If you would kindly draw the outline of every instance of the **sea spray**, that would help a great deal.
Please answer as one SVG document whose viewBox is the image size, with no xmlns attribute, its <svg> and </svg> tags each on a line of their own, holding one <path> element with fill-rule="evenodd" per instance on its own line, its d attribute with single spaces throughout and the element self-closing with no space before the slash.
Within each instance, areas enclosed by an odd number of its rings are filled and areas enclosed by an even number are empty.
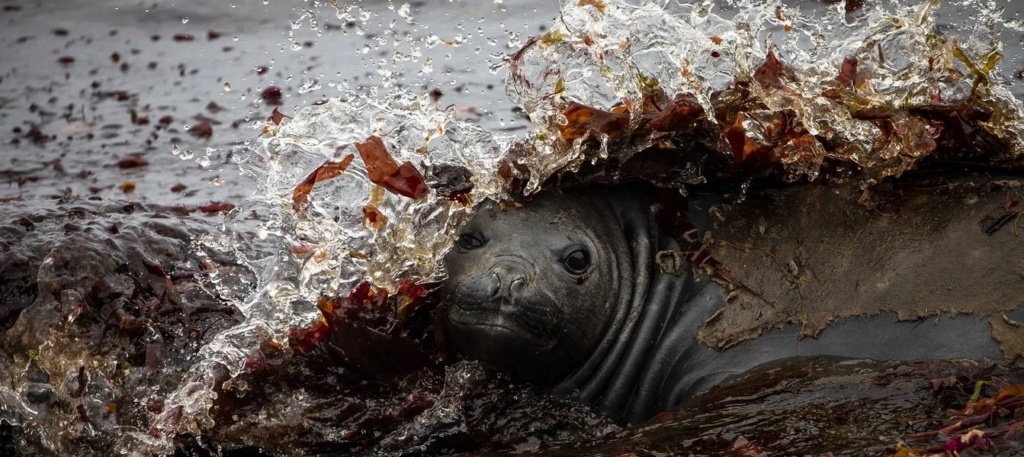
<svg viewBox="0 0 1024 457">
<path fill-rule="evenodd" d="M 267 121 L 258 144 L 239 159 L 242 169 L 259 183 L 255 193 L 226 219 L 226 232 L 257 214 L 257 235 L 273 251 L 261 259 L 231 246 L 231 236 L 208 244 L 247 259 L 257 273 L 256 292 L 238 304 L 247 320 L 203 349 L 206 360 L 195 367 L 194 376 L 207 381 L 186 385 L 167 402 L 171 405 L 198 405 L 187 412 L 201 418 L 209 404 L 213 378 L 238 375 L 262 339 L 283 341 L 290 330 L 316 321 L 318 297 L 343 294 L 362 281 L 393 292 L 401 278 L 424 283 L 444 278 L 440 263 L 460 224 L 468 219 L 475 204 L 536 192 L 549 177 L 613 157 L 627 157 L 656 143 L 649 137 L 637 134 L 649 107 L 642 102 L 652 93 L 688 95 L 704 114 L 699 121 L 708 129 L 723 128 L 714 114 L 729 102 L 717 97 L 738 83 L 745 83 L 760 105 L 741 126 L 748 141 L 764 147 L 774 140 L 765 120 L 784 110 L 816 142 L 783 158 L 786 180 L 817 179 L 824 160 L 840 158 L 867 169 L 865 184 L 909 170 L 935 147 L 934 143 L 903 141 L 879 149 L 880 127 L 857 114 L 872 109 L 901 112 L 940 101 L 953 106 L 979 97 L 998 112 L 983 122 L 988 132 L 1004 141 L 1010 158 L 1021 155 L 1021 102 L 1010 93 L 1007 77 L 996 69 L 1001 46 L 991 11 L 972 27 L 969 39 L 937 31 L 933 17 L 939 2 L 879 7 L 839 3 L 811 15 L 774 1 L 718 6 L 713 2 L 678 2 L 564 1 L 561 14 L 549 31 L 527 42 L 521 50 L 508 57 L 508 96 L 525 110 L 535 127 L 525 138 L 498 137 L 456 117 L 453 108 L 437 109 L 425 95 L 397 88 L 385 62 L 379 72 L 385 83 L 298 111 L 294 117 Z M 410 163 L 432 189 L 422 198 L 409 198 L 372 182 L 358 146 L 378 137 L 395 163 Z M 609 132 L 594 129 L 562 143 L 567 123 L 566 108 L 572 104 L 629 115 L 617 136 L 631 138 L 609 150 Z M 296 188 L 325 165 L 352 160 L 337 177 L 313 182 L 306 204 L 296 206 Z M 470 185 L 459 199 L 443 193 L 439 170 L 456 170 Z M 512 188 L 498 170 L 509 159 L 528 181 L 523 188 Z M 775 59 L 785 72 L 777 85 L 763 83 L 765 65 Z M 856 99 L 829 97 L 823 92 L 842 86 L 857 93 Z M 928 137 L 928 126 L 909 120 L 910 136 Z M 728 157 L 727 141 L 706 139 Z M 690 174 L 687 183 L 706 182 L 700 171 Z M 532 146 L 525 155 L 507 153 L 524 144 Z M 210 425 L 193 417 L 184 423 Z"/>
</svg>

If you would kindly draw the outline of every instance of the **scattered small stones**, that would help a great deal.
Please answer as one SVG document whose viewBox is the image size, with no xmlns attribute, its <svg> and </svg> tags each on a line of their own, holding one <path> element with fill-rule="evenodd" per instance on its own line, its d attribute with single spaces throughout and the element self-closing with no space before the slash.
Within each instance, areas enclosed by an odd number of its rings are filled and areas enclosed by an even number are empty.
<svg viewBox="0 0 1024 457">
<path fill-rule="evenodd" d="M 148 162 L 140 157 L 134 156 L 131 156 L 120 159 L 117 164 L 119 168 L 123 169 L 127 169 L 138 168 L 148 166 Z"/>
<path fill-rule="evenodd" d="M 212 137 L 213 133 L 213 128 L 210 122 L 202 122 L 198 124 L 193 126 L 189 129 L 189 133 L 194 137 L 202 139 L 208 139 Z"/>
<path fill-rule="evenodd" d="M 263 101 L 270 105 L 282 105 L 282 92 L 280 88 L 276 86 L 268 86 L 261 94 Z"/>
</svg>

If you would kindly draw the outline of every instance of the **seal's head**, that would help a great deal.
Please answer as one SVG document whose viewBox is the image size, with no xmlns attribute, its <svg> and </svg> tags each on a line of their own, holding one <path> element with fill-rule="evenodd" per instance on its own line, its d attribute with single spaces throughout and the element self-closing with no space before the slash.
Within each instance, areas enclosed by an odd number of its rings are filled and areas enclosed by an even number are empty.
<svg viewBox="0 0 1024 457">
<path fill-rule="evenodd" d="M 549 193 L 530 202 L 521 208 L 502 210 L 495 204 L 485 205 L 472 220 L 463 227 L 452 250 L 444 259 L 449 278 L 442 289 L 448 304 L 444 319 L 450 344 L 461 354 L 484 362 L 519 379 L 541 384 L 550 384 L 562 379 L 579 367 L 598 345 L 616 314 L 620 291 L 615 286 L 623 281 L 621 261 L 629 262 L 628 243 L 616 221 L 598 201 L 581 194 Z"/>
</svg>

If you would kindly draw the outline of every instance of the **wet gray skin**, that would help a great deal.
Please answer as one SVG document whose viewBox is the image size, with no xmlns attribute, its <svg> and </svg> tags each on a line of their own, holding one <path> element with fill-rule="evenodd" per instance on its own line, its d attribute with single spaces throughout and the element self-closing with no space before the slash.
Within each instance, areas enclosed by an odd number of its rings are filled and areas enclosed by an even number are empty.
<svg viewBox="0 0 1024 457">
<path fill-rule="evenodd" d="M 974 316 L 945 316 L 918 322 L 899 322 L 890 314 L 845 319 L 827 328 L 818 338 L 800 339 L 797 325 L 778 329 L 720 352 L 698 343 L 695 336 L 700 326 L 722 306 L 727 294 L 723 287 L 684 268 L 681 277 L 661 272 L 654 259 L 658 251 L 679 248 L 675 241 L 660 233 L 643 194 L 610 187 L 578 193 L 542 195 L 519 209 L 503 211 L 490 204 L 462 229 L 455 248 L 444 258 L 449 276 L 442 288 L 448 305 L 444 321 L 451 346 L 464 356 L 481 361 L 516 378 L 551 388 L 554 392 L 575 396 L 606 414 L 631 422 L 643 421 L 660 411 L 675 409 L 695 394 L 764 363 L 800 356 L 831 356 L 882 360 L 973 359 L 1002 359 L 1002 353 L 984 318 Z"/>
<path fill-rule="evenodd" d="M 462 231 L 451 254 L 446 257 L 446 267 L 452 279 L 447 282 L 447 294 L 451 299 L 446 320 L 451 341 L 458 351 L 472 358 L 489 361 L 501 370 L 536 383 L 550 384 L 566 377 L 594 348 L 614 319 L 621 290 L 608 287 L 621 282 L 622 274 L 629 275 L 631 268 L 625 248 L 627 241 L 614 220 L 603 216 L 598 206 L 593 204 L 568 205 L 565 201 L 550 198 L 538 200 L 516 211 L 502 211 L 494 205 L 486 206 Z M 578 221 L 592 221 L 592 225 L 583 225 Z"/>
</svg>

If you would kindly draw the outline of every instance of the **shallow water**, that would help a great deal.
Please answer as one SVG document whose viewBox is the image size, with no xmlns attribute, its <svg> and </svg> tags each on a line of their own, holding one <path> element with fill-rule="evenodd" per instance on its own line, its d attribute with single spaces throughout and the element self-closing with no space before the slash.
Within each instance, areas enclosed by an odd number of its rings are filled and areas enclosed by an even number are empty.
<svg viewBox="0 0 1024 457">
<path fill-rule="evenodd" d="M 342 20 L 325 4 L 259 0 L 228 2 L 181 1 L 156 3 L 107 0 L 54 3 L 6 1 L 0 18 L 5 64 L 0 74 L 0 130 L 4 134 L 1 199 L 45 200 L 65 194 L 193 206 L 217 201 L 236 202 L 248 195 L 252 184 L 229 160 L 234 149 L 254 140 L 275 106 L 262 101 L 261 92 L 270 85 L 281 88 L 281 111 L 289 115 L 317 100 L 340 95 L 337 85 L 360 88 L 378 76 L 373 65 L 387 50 L 374 41 L 398 15 L 383 1 L 360 4 L 372 15 L 360 36 L 353 23 Z M 465 45 L 437 47 L 424 54 L 434 58 L 434 71 L 428 75 L 404 74 L 398 81 L 417 90 L 440 91 L 439 104 L 458 106 L 466 118 L 473 119 L 490 129 L 526 129 L 526 123 L 504 96 L 501 78 L 488 70 L 491 53 L 508 53 L 509 34 L 534 35 L 550 23 L 558 8 L 546 2 L 521 1 L 501 3 L 420 3 L 413 8 L 417 25 L 397 22 L 398 33 L 430 33 L 450 39 L 463 34 Z M 118 168 L 119 159 L 138 156 L 150 163 L 147 167 Z M 204 122 L 211 124 L 212 136 L 198 139 L 190 128 Z M 47 140 L 39 145 L 27 136 L 34 124 Z M 203 157 L 211 147 L 210 165 L 203 167 L 185 156 Z M 312 29 L 308 18 L 301 19 L 306 9 L 317 11 L 317 29 Z M 119 188 L 126 179 L 136 183 L 130 195 Z M 171 191 L 177 183 L 187 187 L 181 191 Z M 176 156 L 171 150 L 176 144 L 181 152 Z M 364 45 L 375 49 L 364 54 Z M 62 65 L 63 57 L 75 59 Z"/>
<path fill-rule="evenodd" d="M 412 313 L 409 335 L 395 336 L 390 316 L 361 316 L 354 327 L 408 365 L 366 364 L 367 350 L 328 333 L 329 345 L 306 350 L 291 331 L 316 322 L 321 295 L 342 295 L 363 278 L 396 295 L 396 275 L 437 280 L 437 260 L 451 242 L 447 234 L 469 215 L 470 206 L 436 197 L 413 204 L 389 192 L 370 193 L 369 172 L 358 160 L 335 188 L 318 186 L 307 200 L 315 211 L 300 216 L 291 212 L 292 189 L 326 160 L 338 160 L 371 133 L 387 131 L 386 146 L 397 158 L 442 171 L 441 165 L 492 168 L 513 141 L 531 134 L 523 111 L 506 98 L 502 75 L 488 69 L 532 37 L 559 27 L 557 4 L 534 1 L 401 3 L 368 2 L 336 10 L 326 3 L 269 1 L 141 3 L 111 1 L 46 4 L 5 0 L 0 18 L 6 64 L 0 76 L 0 170 L 6 181 L 0 192 L 6 284 L 0 329 L 8 331 L 24 306 L 34 325 L 15 327 L 4 344 L 12 358 L 0 366 L 13 383 L 0 388 L 0 416 L 32 424 L 18 435 L 20 453 L 139 454 L 260 447 L 271 453 L 428 453 L 543 450 L 604 454 L 679 452 L 756 454 L 759 446 L 771 452 L 877 453 L 901 440 L 899 417 L 887 413 L 903 406 L 919 415 L 938 414 L 926 380 L 938 374 L 931 368 L 856 367 L 823 367 L 810 379 L 825 379 L 773 404 L 746 390 L 741 400 L 709 400 L 667 425 L 627 430 L 576 405 L 548 397 L 469 364 L 423 361 L 435 355 L 424 315 Z M 861 428 L 828 442 L 814 437 L 817 430 L 835 423 L 796 413 L 795 423 L 743 418 L 769 407 L 771 412 L 828 410 L 854 402 L 861 417 L 886 417 L 871 428 L 882 445 L 861 442 Z M 1000 30 L 1007 55 L 1000 65 L 1004 85 L 1021 99 L 1024 83 L 1013 75 L 1024 67 L 1023 34 L 1010 28 Z M 506 192 L 493 176 L 477 173 L 471 202 Z M 833 387 L 884 382 L 890 385 L 850 398 L 829 398 Z M 362 207 L 371 200 L 391 223 L 384 231 L 364 225 Z M 342 96 L 278 126 L 265 122 L 275 108 L 292 117 L 311 104 Z M 587 91 L 585 83 L 562 88 L 601 108 L 608 94 Z M 939 23 L 962 29 L 969 25 L 952 4 L 939 11 Z M 539 120 L 539 92 L 517 99 Z M 431 157 L 420 162 L 416 146 L 431 141 Z M 270 86 L 280 87 L 281 104 L 262 92 Z M 444 131 L 427 142 L 421 133 L 436 125 Z M 559 159 L 536 167 L 550 172 L 565 163 Z M 774 392 L 770 386 L 748 383 L 738 388 Z M 709 430 L 701 421 L 738 424 Z M 795 382 L 784 377 L 770 379 L 786 387 Z M 237 206 L 224 225 L 218 216 Z"/>
</svg>

